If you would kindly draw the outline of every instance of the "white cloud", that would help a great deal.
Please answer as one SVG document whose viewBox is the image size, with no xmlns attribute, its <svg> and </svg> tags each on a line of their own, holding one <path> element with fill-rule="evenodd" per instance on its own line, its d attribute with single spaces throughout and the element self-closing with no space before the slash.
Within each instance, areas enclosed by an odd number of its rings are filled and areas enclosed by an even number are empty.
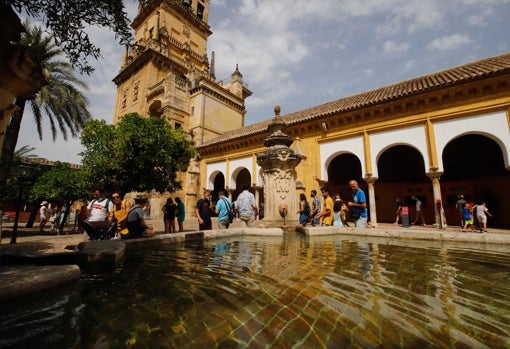
<svg viewBox="0 0 510 349">
<path fill-rule="evenodd" d="M 409 71 L 415 67 L 415 60 L 411 60 L 413 59 L 406 61 L 404 65 L 402 70 L 405 72 Z"/>
<path fill-rule="evenodd" d="M 457 0 L 453 1 L 435 0 L 315 0 L 216 0 L 210 2 L 209 23 L 213 33 L 208 40 L 208 53 L 216 52 L 216 76 L 220 79 L 229 79 L 237 64 L 253 95 L 247 99 L 247 124 L 273 117 L 273 104 L 281 104 L 283 114 L 323 102 L 374 88 L 496 54 L 509 50 L 510 26 L 505 25 L 510 8 L 510 0 Z M 123 50 L 115 41 L 113 31 L 91 28 L 90 33 L 103 52 L 103 58 L 92 62 L 97 70 L 89 77 L 85 78 L 91 89 L 86 93 L 90 100 L 93 115 L 111 122 L 116 91 L 116 86 L 111 80 L 119 71 Z M 49 135 L 45 134 L 43 142 L 39 142 L 28 114 L 22 126 L 18 147 L 27 144 L 38 147 L 36 154 L 55 160 L 80 159 L 75 155 L 81 148 L 78 141 L 63 143 L 60 135 L 57 143 L 53 144 Z M 131 19 L 136 13 L 138 1 L 125 1 Z M 432 52 L 449 50 L 447 55 L 437 55 Z"/>
<path fill-rule="evenodd" d="M 434 39 L 427 45 L 427 49 L 432 50 L 437 50 L 442 51 L 453 50 L 465 45 L 473 43 L 469 36 L 465 34 L 456 33 L 454 34 Z"/>
<path fill-rule="evenodd" d="M 410 47 L 410 43 L 404 42 L 399 44 L 391 40 L 389 40 L 383 43 L 383 52 L 387 54 L 400 53 L 407 51 Z"/>
</svg>

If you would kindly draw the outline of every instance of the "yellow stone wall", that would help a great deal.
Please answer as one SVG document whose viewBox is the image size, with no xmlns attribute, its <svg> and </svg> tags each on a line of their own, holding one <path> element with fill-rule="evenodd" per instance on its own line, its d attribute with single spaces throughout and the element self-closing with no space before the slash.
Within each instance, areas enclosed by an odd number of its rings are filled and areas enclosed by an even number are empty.
<svg viewBox="0 0 510 349">
<path fill-rule="evenodd" d="M 434 172 L 438 171 L 439 179 L 444 169 L 441 156 L 445 145 L 437 143 L 445 140 L 444 125 L 449 124 L 466 126 L 466 130 L 451 129 L 448 136 L 452 139 L 468 134 L 482 134 L 496 140 L 501 147 L 504 158 L 507 159 L 510 146 L 510 94 L 506 88 L 510 80 L 510 76 L 501 76 L 497 78 L 491 77 L 457 87 L 446 86 L 442 89 L 425 94 L 411 96 L 398 101 L 384 102 L 361 109 L 327 114 L 324 118 L 308 118 L 307 109 L 281 116 L 290 125 L 285 132 L 295 140 L 291 148 L 303 155 L 303 159 L 296 168 L 298 188 L 295 200 L 303 192 L 308 196 L 311 189 L 319 190 L 321 184 L 335 180 L 324 174 L 324 154 L 321 155 L 321 146 L 333 142 L 357 139 L 361 151 L 355 154 L 362 162 L 361 177 L 368 183 L 372 181 L 379 202 L 388 202 L 388 205 L 378 205 L 376 216 L 393 217 L 395 193 L 395 186 L 390 183 L 380 183 L 373 177 L 377 172 L 377 159 L 374 150 L 380 147 L 376 140 L 387 134 L 397 131 L 413 129 L 424 138 L 424 147 L 420 149 L 425 161 L 425 171 L 431 181 L 428 185 L 433 187 Z M 205 188 L 211 189 L 211 167 L 219 169 L 221 163 L 226 163 L 226 186 L 234 189 L 230 182 L 230 178 L 236 169 L 229 165 L 237 159 L 250 157 L 265 151 L 264 140 L 270 133 L 266 130 L 260 135 L 259 128 L 251 127 L 251 132 L 240 137 L 233 133 L 231 138 L 225 136 L 198 149 L 201 154 L 200 171 L 201 190 Z M 499 129 L 487 129 L 486 115 L 498 114 Z M 245 161 L 242 165 L 252 173 L 252 185 L 259 186 L 260 193 L 262 183 L 257 183 L 257 169 L 250 167 L 249 161 Z M 502 186 L 495 184 L 507 180 L 507 177 L 486 179 L 501 191 Z M 388 139 L 384 142 L 390 147 L 399 144 L 399 139 Z M 503 208 L 509 205 L 510 201 L 504 196 L 499 198 Z M 437 96 L 448 96 L 444 103 L 437 102 Z M 305 121 L 297 122 L 295 114 L 299 114 Z M 337 150 L 348 153 L 355 150 L 346 148 Z M 443 132 L 439 141 L 437 133 L 443 127 Z M 472 193 L 478 197 L 483 197 L 484 193 Z M 309 113 L 315 113 L 315 107 L 311 107 Z M 327 130 L 322 127 L 322 122 L 326 122 Z M 440 192 L 434 199 L 442 197 Z"/>
<path fill-rule="evenodd" d="M 194 130 L 194 139 L 198 145 L 227 131 L 241 127 L 243 123 L 243 114 L 227 105 L 225 102 L 220 100 L 211 98 L 206 93 L 202 93 L 191 97 L 190 102 L 192 113 L 190 119 L 190 126 L 191 130 Z"/>
</svg>

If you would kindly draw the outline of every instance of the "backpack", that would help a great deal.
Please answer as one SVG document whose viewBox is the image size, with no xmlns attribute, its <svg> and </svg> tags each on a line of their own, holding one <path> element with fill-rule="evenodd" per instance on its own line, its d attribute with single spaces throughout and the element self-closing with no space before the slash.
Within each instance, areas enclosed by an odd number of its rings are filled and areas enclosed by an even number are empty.
<svg viewBox="0 0 510 349">
<path fill-rule="evenodd" d="M 235 210 L 230 204 L 228 200 L 225 200 L 225 198 L 221 199 L 224 201 L 227 207 L 228 215 L 229 222 L 232 223 L 235 217 Z"/>
<path fill-rule="evenodd" d="M 306 216 L 310 216 L 311 211 L 310 206 L 308 202 L 305 202 L 303 212 Z"/>
</svg>

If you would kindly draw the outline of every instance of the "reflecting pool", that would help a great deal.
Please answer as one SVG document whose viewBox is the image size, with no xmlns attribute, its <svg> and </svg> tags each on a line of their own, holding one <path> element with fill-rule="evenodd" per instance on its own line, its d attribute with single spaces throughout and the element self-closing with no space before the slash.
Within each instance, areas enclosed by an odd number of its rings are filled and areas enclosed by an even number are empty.
<svg viewBox="0 0 510 349">
<path fill-rule="evenodd" d="M 334 236 L 318 238 L 306 238 L 298 234 L 289 233 L 282 237 L 242 237 L 174 245 L 164 245 L 156 249 L 129 251 L 123 264 L 111 275 L 85 275 L 79 283 L 27 299 L 2 306 L 0 321 L 0 347 L 77 348 L 389 348 L 510 348 L 510 254 L 503 247 L 496 251 L 482 244 L 457 245 L 437 242 L 403 242 L 381 239 Z"/>
</svg>

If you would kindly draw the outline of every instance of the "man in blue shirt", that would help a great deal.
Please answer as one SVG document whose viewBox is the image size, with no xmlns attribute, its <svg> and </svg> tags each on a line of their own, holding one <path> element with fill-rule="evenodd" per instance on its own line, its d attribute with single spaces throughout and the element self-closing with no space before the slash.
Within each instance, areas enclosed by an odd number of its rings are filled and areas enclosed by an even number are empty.
<svg viewBox="0 0 510 349">
<path fill-rule="evenodd" d="M 366 197 L 364 192 L 359 186 L 356 180 L 349 181 L 349 185 L 352 191 L 352 201 L 349 201 L 348 204 L 350 211 L 356 227 L 362 228 L 366 228 L 368 223 L 367 224 L 367 219 L 368 215 L 367 208 Z M 357 212 L 357 214 L 353 216 L 353 212 Z M 358 215 L 359 213 L 359 217 L 355 217 Z"/>
<path fill-rule="evenodd" d="M 230 224 L 229 213 L 232 208 L 232 204 L 229 198 L 225 197 L 224 191 L 218 191 L 218 200 L 216 204 L 215 211 L 218 216 L 218 229 L 227 229 Z"/>
</svg>

